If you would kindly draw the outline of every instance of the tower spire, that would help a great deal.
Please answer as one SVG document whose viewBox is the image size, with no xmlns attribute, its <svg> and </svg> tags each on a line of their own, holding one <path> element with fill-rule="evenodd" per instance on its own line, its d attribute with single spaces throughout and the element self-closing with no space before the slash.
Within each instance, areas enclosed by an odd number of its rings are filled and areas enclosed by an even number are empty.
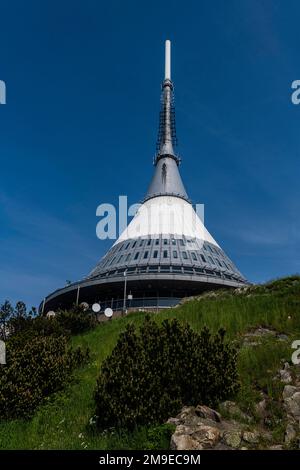
<svg viewBox="0 0 300 470">
<path fill-rule="evenodd" d="M 178 167 L 180 160 L 176 154 L 174 149 L 177 143 L 175 128 L 175 115 L 173 91 L 175 89 L 171 80 L 171 44 L 168 39 L 165 43 L 165 77 L 162 84 L 161 105 L 157 146 L 157 152 L 154 163 L 155 169 L 151 182 L 144 200 L 159 196 L 174 196 L 189 200 L 180 175 Z"/>
<path fill-rule="evenodd" d="M 165 80 L 171 80 L 171 44 L 170 40 L 166 40 L 165 43 Z"/>
<path fill-rule="evenodd" d="M 159 128 L 157 146 L 157 153 L 155 163 L 155 165 L 162 156 L 169 156 L 175 159 L 178 165 L 179 160 L 175 153 L 174 148 L 177 144 L 175 122 L 174 93 L 173 95 L 174 87 L 171 77 L 171 44 L 170 40 L 165 40 L 165 77 L 162 84 L 161 107 L 159 123 Z"/>
</svg>

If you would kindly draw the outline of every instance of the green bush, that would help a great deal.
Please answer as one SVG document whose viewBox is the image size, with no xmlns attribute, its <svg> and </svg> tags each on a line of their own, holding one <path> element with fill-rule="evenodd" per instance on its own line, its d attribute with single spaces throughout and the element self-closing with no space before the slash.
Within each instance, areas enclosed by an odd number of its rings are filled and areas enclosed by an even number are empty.
<svg viewBox="0 0 300 470">
<path fill-rule="evenodd" d="M 163 322 L 161 326 L 148 317 L 138 332 L 131 323 L 121 335 L 112 353 L 103 363 L 95 392 L 96 413 L 99 417 L 98 424 L 101 428 L 112 426 L 132 428 L 137 425 L 163 422 L 169 417 L 177 413 L 182 405 L 195 405 L 199 403 L 214 406 L 220 401 L 235 393 L 238 388 L 236 365 L 236 351 L 224 342 L 225 331 L 221 330 L 213 337 L 206 327 L 199 333 L 194 332 L 189 325 L 182 325 L 176 320 Z"/>
<path fill-rule="evenodd" d="M 0 417 L 5 419 L 30 416 L 38 404 L 42 402 L 44 398 L 63 387 L 66 383 L 73 368 L 81 364 L 87 360 L 88 356 L 88 352 L 80 349 L 73 351 L 68 349 L 66 337 L 60 336 L 33 336 L 27 331 L 22 334 L 15 335 L 12 339 L 7 341 L 7 364 L 0 367 Z"/>
<path fill-rule="evenodd" d="M 58 311 L 56 315 L 55 320 L 67 333 L 72 334 L 79 334 L 87 331 L 96 326 L 96 320 L 95 316 L 89 313 L 85 312 L 83 308 L 79 306 L 74 305 L 70 310 L 64 310 Z"/>
</svg>

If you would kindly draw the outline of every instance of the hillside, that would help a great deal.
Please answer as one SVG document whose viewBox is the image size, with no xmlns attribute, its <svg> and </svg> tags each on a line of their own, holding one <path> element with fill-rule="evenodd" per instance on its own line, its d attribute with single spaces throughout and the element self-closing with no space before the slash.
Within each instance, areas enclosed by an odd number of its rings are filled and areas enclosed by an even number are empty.
<svg viewBox="0 0 300 470">
<path fill-rule="evenodd" d="M 285 362 L 290 362 L 292 353 L 291 344 L 293 340 L 300 339 L 300 276 L 294 276 L 259 286 L 252 286 L 241 290 L 212 292 L 192 299 L 186 299 L 176 308 L 155 314 L 155 319 L 159 322 L 166 318 L 176 318 L 182 322 L 188 322 L 196 331 L 207 325 L 215 333 L 221 326 L 227 330 L 227 341 L 234 341 L 239 350 L 238 366 L 242 389 L 234 399 L 244 413 L 254 413 L 255 405 L 261 401 L 263 395 L 267 397 L 272 411 L 273 421 L 268 424 L 275 443 L 283 442 L 286 423 L 279 404 L 284 384 L 275 378 Z M 94 412 L 93 395 L 96 379 L 102 361 L 112 350 L 120 333 L 128 322 L 141 323 L 146 314 L 140 312 L 100 324 L 93 331 L 71 338 L 74 345 L 90 346 L 91 358 L 89 364 L 76 371 L 72 382 L 65 391 L 55 395 L 39 408 L 30 421 L 19 420 L 8 422 L 0 422 L 0 449 L 102 449 L 167 448 L 169 440 L 168 430 L 163 427 L 140 428 L 131 434 L 114 430 L 109 430 L 101 434 L 96 434 L 90 424 Z"/>
</svg>

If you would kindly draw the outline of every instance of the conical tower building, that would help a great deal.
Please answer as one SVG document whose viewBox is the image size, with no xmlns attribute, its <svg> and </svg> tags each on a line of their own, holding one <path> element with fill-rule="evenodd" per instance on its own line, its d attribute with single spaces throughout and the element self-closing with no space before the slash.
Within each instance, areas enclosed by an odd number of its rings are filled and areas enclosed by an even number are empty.
<svg viewBox="0 0 300 470">
<path fill-rule="evenodd" d="M 67 306 L 73 303 L 89 303 L 100 302 L 102 309 L 109 306 L 116 310 L 124 308 L 161 308 L 177 304 L 181 298 L 197 294 L 203 291 L 223 287 L 239 287 L 248 284 L 246 280 L 206 229 L 188 197 L 179 172 L 180 159 L 176 153 L 176 138 L 174 96 L 174 87 L 171 77 L 171 60 L 170 41 L 165 42 L 165 75 L 162 85 L 161 106 L 157 147 L 157 152 L 154 162 L 154 174 L 143 202 L 131 222 L 111 248 L 86 278 L 56 291 L 45 299 L 41 307 L 44 312 Z"/>
</svg>

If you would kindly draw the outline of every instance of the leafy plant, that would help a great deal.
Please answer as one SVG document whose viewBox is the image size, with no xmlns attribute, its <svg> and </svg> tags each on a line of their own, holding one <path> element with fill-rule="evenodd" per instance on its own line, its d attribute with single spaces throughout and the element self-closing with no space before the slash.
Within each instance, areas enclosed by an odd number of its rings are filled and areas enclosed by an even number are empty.
<svg viewBox="0 0 300 470">
<path fill-rule="evenodd" d="M 137 425 L 163 421 L 178 411 L 182 405 L 204 403 L 212 406 L 236 392 L 238 388 L 238 382 L 236 368 L 236 351 L 224 342 L 225 331 L 221 330 L 213 337 L 206 327 L 198 334 L 187 324 L 182 325 L 176 320 L 171 321 L 165 320 L 160 326 L 148 316 L 138 333 L 134 325 L 129 324 L 121 335 L 112 353 L 103 363 L 95 394 L 96 410 L 100 427 L 121 426 L 132 428 Z"/>
</svg>

